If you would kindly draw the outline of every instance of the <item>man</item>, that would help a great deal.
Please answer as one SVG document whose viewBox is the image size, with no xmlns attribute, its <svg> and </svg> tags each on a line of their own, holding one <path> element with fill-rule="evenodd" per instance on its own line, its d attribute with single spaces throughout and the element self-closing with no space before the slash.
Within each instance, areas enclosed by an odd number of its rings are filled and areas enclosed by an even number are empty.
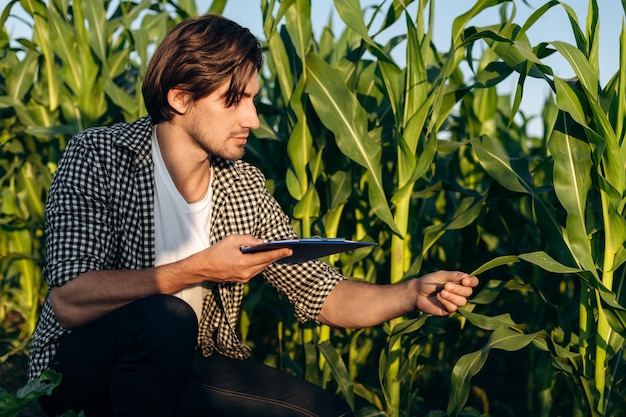
<svg viewBox="0 0 626 417">
<path fill-rule="evenodd" d="M 69 143 L 55 173 L 46 207 L 47 260 L 44 273 L 50 288 L 33 341 L 28 377 L 37 378 L 47 367 L 62 373 L 63 381 L 51 397 L 42 398 L 42 406 L 51 416 L 68 409 L 85 410 L 87 416 L 262 416 L 333 416 L 351 414 L 340 397 L 278 370 L 247 360 L 249 352 L 236 333 L 244 284 L 259 273 L 289 300 L 299 321 L 313 320 L 333 326 L 356 328 L 375 325 L 418 309 L 434 315 L 447 315 L 464 304 L 479 280 L 460 272 L 441 271 L 396 285 L 378 286 L 346 279 L 324 263 L 314 261 L 296 265 L 274 263 L 292 252 L 289 248 L 244 255 L 239 248 L 272 240 L 296 237 L 285 214 L 266 190 L 264 178 L 257 169 L 241 161 L 249 132 L 259 126 L 254 100 L 259 91 L 258 73 L 262 64 L 261 46 L 248 30 L 220 16 L 204 16 L 183 21 L 158 46 L 148 68 L 142 91 L 149 115 L 133 123 L 89 129 L 76 135 Z"/>
</svg>

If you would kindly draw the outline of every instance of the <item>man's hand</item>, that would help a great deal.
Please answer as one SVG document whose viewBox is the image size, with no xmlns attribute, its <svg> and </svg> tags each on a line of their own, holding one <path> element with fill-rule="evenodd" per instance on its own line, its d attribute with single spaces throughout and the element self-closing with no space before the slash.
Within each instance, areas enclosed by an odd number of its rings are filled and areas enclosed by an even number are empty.
<svg viewBox="0 0 626 417">
<path fill-rule="evenodd" d="M 260 273 L 272 263 L 292 254 L 292 249 L 284 248 L 255 253 L 242 253 L 240 249 L 244 246 L 251 246 L 263 243 L 263 240 L 247 235 L 230 235 L 219 241 L 207 249 L 195 255 L 194 263 L 197 267 L 197 271 L 201 276 L 201 281 L 226 282 L 234 282 L 245 283 Z"/>
<path fill-rule="evenodd" d="M 478 284 L 478 279 L 465 273 L 456 271 L 437 271 L 411 281 L 411 288 L 415 291 L 416 297 L 416 308 L 426 313 L 438 316 L 444 316 L 454 312 L 467 303 L 467 298 L 472 294 L 473 290 Z"/>
</svg>

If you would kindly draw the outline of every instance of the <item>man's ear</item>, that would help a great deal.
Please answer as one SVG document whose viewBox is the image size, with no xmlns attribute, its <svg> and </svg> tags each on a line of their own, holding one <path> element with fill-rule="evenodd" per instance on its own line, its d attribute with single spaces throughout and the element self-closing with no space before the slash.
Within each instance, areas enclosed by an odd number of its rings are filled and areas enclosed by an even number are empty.
<svg viewBox="0 0 626 417">
<path fill-rule="evenodd" d="M 173 88 L 168 91 L 167 96 L 168 102 L 170 106 L 180 114 L 185 114 L 189 108 L 192 102 L 191 98 L 189 93 L 181 89 L 177 88 Z"/>
</svg>

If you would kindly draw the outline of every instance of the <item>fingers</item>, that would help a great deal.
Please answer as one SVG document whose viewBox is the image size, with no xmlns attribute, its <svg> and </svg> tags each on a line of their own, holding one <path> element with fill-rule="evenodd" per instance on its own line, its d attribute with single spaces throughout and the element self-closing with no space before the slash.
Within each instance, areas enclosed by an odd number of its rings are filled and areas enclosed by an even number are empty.
<svg viewBox="0 0 626 417">
<path fill-rule="evenodd" d="M 467 287 L 476 287 L 479 282 L 478 278 L 470 275 L 464 272 L 458 271 L 442 271 L 437 272 L 444 277 L 440 277 L 442 283 L 449 282 L 460 284 Z"/>
<path fill-rule="evenodd" d="M 245 253 L 243 258 L 245 260 L 244 264 L 257 265 L 265 265 L 265 267 L 285 257 L 292 255 L 292 250 L 288 248 L 281 248 L 277 249 L 269 250 L 255 253 Z M 230 235 L 221 240 L 226 244 L 230 245 L 234 249 L 238 250 L 242 247 L 259 245 L 265 242 L 261 239 L 256 238 L 250 235 Z"/>
<path fill-rule="evenodd" d="M 272 263 L 292 254 L 292 250 L 288 248 L 282 248 L 269 251 L 254 253 L 241 253 L 241 247 L 257 245 L 264 241 L 249 235 L 230 235 L 217 242 L 199 254 L 201 261 L 195 264 L 200 267 L 199 274 L 204 277 L 204 281 L 223 282 L 232 282 L 243 283 L 247 282 L 260 273 Z"/>
<path fill-rule="evenodd" d="M 439 291 L 443 287 L 455 293 L 460 289 L 462 290 L 458 294 L 465 296 L 469 296 L 472 292 L 472 288 L 476 287 L 479 283 L 478 278 L 459 271 L 452 271 L 440 270 L 426 275 L 422 278 L 422 282 L 426 284 L 436 285 Z"/>
<path fill-rule="evenodd" d="M 450 271 L 440 270 L 425 276 L 419 280 L 426 284 L 431 284 L 423 287 L 422 295 L 430 298 L 434 308 L 427 308 L 425 304 L 419 303 L 423 306 L 422 310 L 437 315 L 446 315 L 455 312 L 461 307 L 465 306 L 474 289 L 479 283 L 478 278 L 459 271 Z M 437 286 L 435 290 L 427 290 L 428 286 L 433 285 Z"/>
<path fill-rule="evenodd" d="M 479 285 L 479 279 L 475 276 L 466 276 L 461 280 L 461 284 L 466 287 L 470 287 L 473 288 Z"/>
<path fill-rule="evenodd" d="M 230 246 L 239 248 L 243 246 L 252 246 L 260 244 L 264 242 L 263 240 L 255 237 L 251 235 L 228 235 L 215 244 L 226 244 Z"/>
<path fill-rule="evenodd" d="M 457 309 L 466 305 L 468 301 L 468 297 L 472 295 L 474 288 L 478 285 L 479 281 L 477 277 L 466 275 L 459 280 L 446 283 L 441 291 L 437 294 L 437 298 L 446 309 L 451 313 L 456 311 Z"/>
<path fill-rule="evenodd" d="M 473 293 L 473 289 L 477 284 L 477 279 L 475 285 L 471 285 L 475 282 L 469 278 L 467 278 L 463 281 L 453 282 L 449 282 L 444 284 L 442 291 L 446 291 L 453 294 L 465 297 L 469 297 Z M 463 282 L 467 280 L 467 284 Z"/>
<path fill-rule="evenodd" d="M 281 248 L 273 250 L 255 253 L 247 253 L 245 254 L 240 252 L 235 255 L 235 261 L 236 267 L 233 267 L 231 279 L 236 282 L 247 282 L 255 276 L 259 274 L 271 264 L 279 260 L 292 254 L 292 250 L 288 248 Z"/>
<path fill-rule="evenodd" d="M 255 253 L 242 254 L 246 263 L 253 265 L 261 266 L 265 268 L 271 264 L 281 259 L 292 255 L 293 251 L 289 248 L 281 248 L 277 249 Z"/>
<path fill-rule="evenodd" d="M 467 298 L 471 293 L 467 295 L 461 295 L 444 289 L 437 294 L 437 298 L 449 313 L 455 312 L 459 307 L 462 307 L 467 304 Z"/>
</svg>

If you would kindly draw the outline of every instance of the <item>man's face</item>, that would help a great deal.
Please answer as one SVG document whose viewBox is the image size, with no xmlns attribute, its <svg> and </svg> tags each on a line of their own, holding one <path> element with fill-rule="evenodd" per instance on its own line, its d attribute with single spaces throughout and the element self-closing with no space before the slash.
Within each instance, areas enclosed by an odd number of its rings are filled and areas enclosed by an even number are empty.
<svg viewBox="0 0 626 417">
<path fill-rule="evenodd" d="M 182 117 L 185 119 L 184 126 L 186 132 L 195 143 L 210 155 L 215 155 L 225 159 L 232 160 L 242 159 L 244 150 L 250 131 L 259 127 L 259 123 L 254 100 L 259 91 L 258 73 L 254 72 L 248 82 L 244 93 L 239 103 L 228 107 L 226 106 L 224 96 L 228 88 L 229 79 L 214 92 L 192 104 L 188 112 Z"/>
</svg>

